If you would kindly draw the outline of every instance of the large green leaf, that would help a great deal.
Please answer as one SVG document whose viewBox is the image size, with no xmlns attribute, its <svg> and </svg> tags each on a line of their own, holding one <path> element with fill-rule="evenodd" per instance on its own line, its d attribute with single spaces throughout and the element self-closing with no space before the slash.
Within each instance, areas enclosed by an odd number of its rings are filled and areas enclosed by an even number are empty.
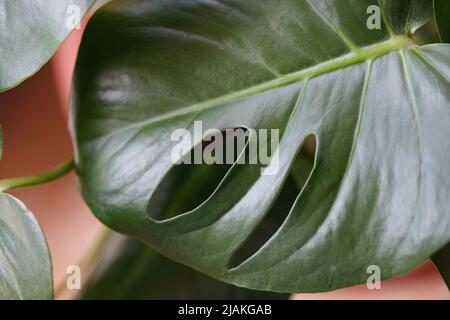
<svg viewBox="0 0 450 320">
<path fill-rule="evenodd" d="M 441 44 L 417 47 L 408 36 L 426 21 L 432 10 L 432 2 L 425 0 L 380 1 L 362 0 L 331 1 L 325 0 L 219 0 L 151 1 L 128 0 L 112 2 L 98 11 L 88 25 L 81 47 L 74 80 L 72 119 L 77 156 L 77 169 L 85 199 L 98 218 L 113 229 L 139 238 L 163 254 L 221 280 L 249 288 L 284 292 L 323 291 L 366 282 L 368 265 L 379 265 L 384 279 L 407 272 L 428 258 L 450 240 L 449 190 L 450 134 L 450 46 Z M 192 131 L 195 120 L 203 120 L 203 129 L 248 128 L 281 129 L 280 169 L 277 175 L 261 175 L 260 165 L 233 166 L 217 188 L 211 188 L 210 197 L 194 209 L 168 219 L 158 218 L 151 209 L 165 177 L 173 169 L 171 133 L 179 127 Z M 259 250 L 241 264 L 229 268 L 235 253 L 269 213 L 284 186 L 297 153 L 307 136 L 315 135 L 318 144 L 313 172 L 304 188 L 289 205 L 291 211 L 281 227 Z M 381 30 L 369 30 L 366 25 L 368 5 L 382 5 L 383 19 Z"/>
<path fill-rule="evenodd" d="M 434 0 L 434 7 L 435 19 L 441 41 L 445 42 L 450 43 L 450 1 L 446 0 Z"/>
<path fill-rule="evenodd" d="M 50 58 L 76 25 L 77 18 L 83 16 L 94 2 L 94 0 L 9 0 L 0 0 L 0 92 L 12 88 L 36 72 Z"/>
</svg>

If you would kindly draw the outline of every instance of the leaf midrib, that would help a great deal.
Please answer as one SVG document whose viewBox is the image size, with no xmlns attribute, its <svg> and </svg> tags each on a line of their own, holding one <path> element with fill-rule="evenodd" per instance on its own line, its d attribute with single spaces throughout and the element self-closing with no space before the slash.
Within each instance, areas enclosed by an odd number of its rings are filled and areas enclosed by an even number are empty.
<svg viewBox="0 0 450 320">
<path fill-rule="evenodd" d="M 356 52 L 351 52 L 347 54 L 301 70 L 287 74 L 269 81 L 241 90 L 189 106 L 135 123 L 131 125 L 123 127 L 117 130 L 98 137 L 84 143 L 80 144 L 80 146 L 93 143 L 98 140 L 110 137 L 126 131 L 161 122 L 188 114 L 194 112 L 200 112 L 217 106 L 224 105 L 240 100 L 242 98 L 250 96 L 273 89 L 310 79 L 321 75 L 357 64 L 372 60 L 387 54 L 414 46 L 414 42 L 411 38 L 404 36 L 397 36 L 386 41 L 362 48 Z"/>
</svg>

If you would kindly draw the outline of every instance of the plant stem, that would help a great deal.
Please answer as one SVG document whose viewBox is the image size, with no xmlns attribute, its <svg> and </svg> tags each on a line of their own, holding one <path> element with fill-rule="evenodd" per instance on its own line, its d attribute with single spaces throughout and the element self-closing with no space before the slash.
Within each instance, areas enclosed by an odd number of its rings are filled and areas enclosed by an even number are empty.
<svg viewBox="0 0 450 320">
<path fill-rule="evenodd" d="M 2 192 L 24 187 L 27 187 L 42 184 L 54 180 L 62 176 L 71 171 L 75 167 L 73 159 L 71 159 L 47 172 L 40 174 L 32 176 L 12 178 L 0 180 L 0 192 Z"/>
</svg>

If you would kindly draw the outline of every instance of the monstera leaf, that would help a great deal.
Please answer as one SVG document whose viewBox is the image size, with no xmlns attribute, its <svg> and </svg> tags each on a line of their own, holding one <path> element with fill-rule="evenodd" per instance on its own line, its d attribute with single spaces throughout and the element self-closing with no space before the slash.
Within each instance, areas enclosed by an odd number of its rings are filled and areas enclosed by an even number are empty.
<svg viewBox="0 0 450 320">
<path fill-rule="evenodd" d="M 366 282 L 368 266 L 379 265 L 383 280 L 405 273 L 427 259 L 450 240 L 449 190 L 450 186 L 450 45 L 438 44 L 421 47 L 415 45 L 411 35 L 432 15 L 432 2 L 427 0 L 378 1 L 364 0 L 331 1 L 327 0 L 213 0 L 160 1 L 127 0 L 112 2 L 97 12 L 88 25 L 80 50 L 74 81 L 72 125 L 77 154 L 77 169 L 84 198 L 98 218 L 113 229 L 140 239 L 164 255 L 223 281 L 248 288 L 284 292 L 326 291 Z M 279 129 L 281 140 L 278 148 L 279 170 L 267 175 L 261 165 L 233 165 L 217 186 L 211 187 L 208 198 L 187 211 L 160 217 L 153 209 L 167 177 L 174 170 L 172 133 L 181 127 L 193 132 L 197 121 L 202 121 L 203 129 L 218 128 Z M 236 254 L 270 214 L 290 176 L 294 161 L 306 138 L 312 135 L 317 143 L 314 168 L 302 190 L 288 203 L 289 213 L 279 228 L 263 243 L 245 255 L 245 260 L 232 263 Z M 381 13 L 380 28 L 368 28 L 366 12 Z M 192 148 L 203 140 L 198 137 L 189 143 Z"/>
<path fill-rule="evenodd" d="M 75 27 L 79 24 L 80 20 L 95 0 L 60 0 L 56 1 L 50 0 L 0 0 L 0 92 L 12 88 L 36 72 L 44 63 L 48 61 L 60 45 Z"/>
<path fill-rule="evenodd" d="M 441 40 L 448 43 L 450 42 L 450 2 L 445 0 L 434 0 L 434 5 L 435 19 L 438 29 Z"/>
<path fill-rule="evenodd" d="M 51 262 L 47 246 L 46 241 L 39 226 L 32 213 L 17 199 L 9 195 L 0 192 L 0 299 L 51 299 L 53 296 L 53 284 L 51 268 Z M 3 141 L 1 127 L 0 129 L 0 161 L 2 156 L 2 151 Z"/>
</svg>

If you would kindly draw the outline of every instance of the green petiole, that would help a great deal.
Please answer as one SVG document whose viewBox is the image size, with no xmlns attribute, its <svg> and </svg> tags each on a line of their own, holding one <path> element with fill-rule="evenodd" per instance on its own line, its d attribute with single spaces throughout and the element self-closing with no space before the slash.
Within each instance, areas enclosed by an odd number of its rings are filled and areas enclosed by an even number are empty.
<svg viewBox="0 0 450 320">
<path fill-rule="evenodd" d="M 20 188 L 32 186 L 41 184 L 46 183 L 61 177 L 71 171 L 75 167 L 73 159 L 71 159 L 47 172 L 40 174 L 31 176 L 23 177 L 12 178 L 0 180 L 0 192 L 2 192 Z"/>
</svg>

